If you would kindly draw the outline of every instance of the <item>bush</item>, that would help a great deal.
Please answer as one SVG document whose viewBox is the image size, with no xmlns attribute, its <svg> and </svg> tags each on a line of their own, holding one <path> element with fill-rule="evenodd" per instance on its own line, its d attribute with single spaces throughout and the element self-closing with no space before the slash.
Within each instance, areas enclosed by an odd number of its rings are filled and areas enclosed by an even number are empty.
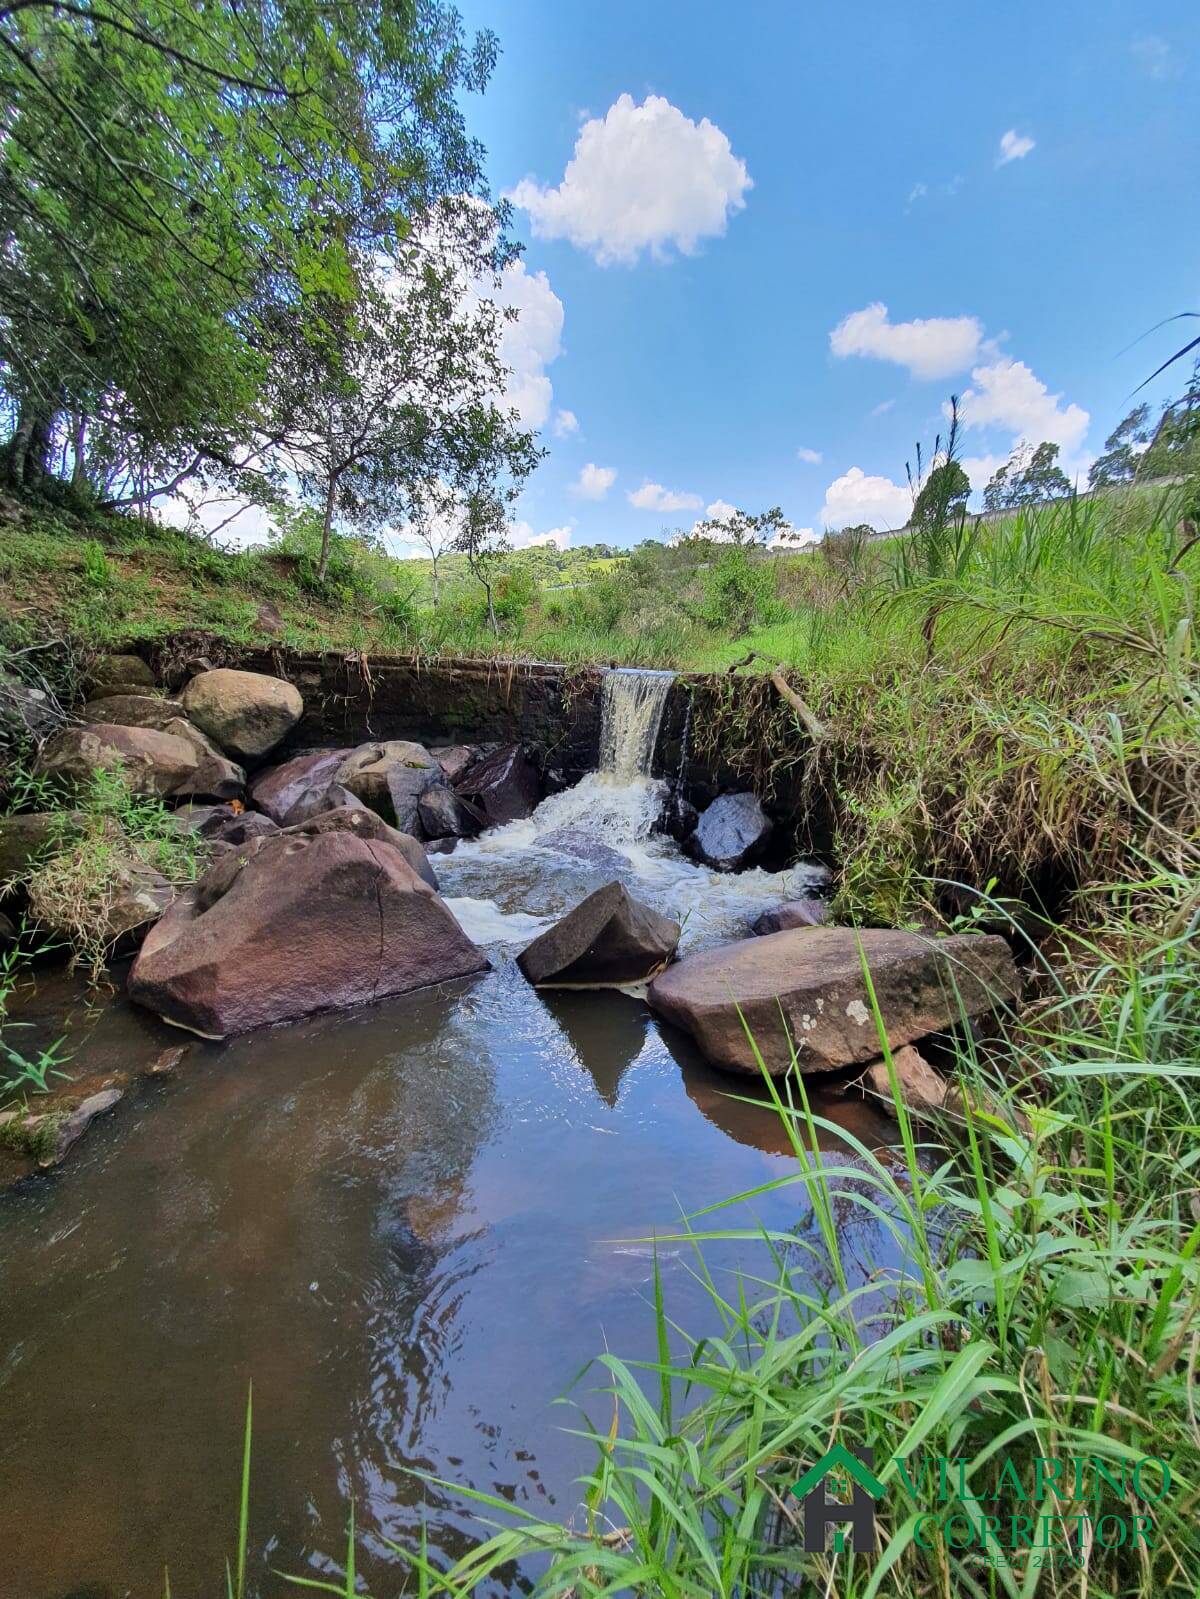
<svg viewBox="0 0 1200 1599">
<path fill-rule="evenodd" d="M 781 608 L 776 598 L 775 575 L 770 558 L 739 545 L 722 547 L 713 563 L 700 575 L 704 598 L 702 616 L 712 628 L 743 635 L 757 624 L 780 620 Z"/>
</svg>

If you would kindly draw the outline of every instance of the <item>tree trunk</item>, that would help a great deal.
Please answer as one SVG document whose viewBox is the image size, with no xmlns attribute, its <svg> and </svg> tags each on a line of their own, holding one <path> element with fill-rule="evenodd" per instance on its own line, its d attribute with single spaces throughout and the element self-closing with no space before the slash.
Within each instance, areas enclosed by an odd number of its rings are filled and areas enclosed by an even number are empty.
<svg viewBox="0 0 1200 1599">
<path fill-rule="evenodd" d="M 73 490 L 77 492 L 82 491 L 87 485 L 84 463 L 86 440 L 87 416 L 81 412 L 76 414 L 73 420 L 72 442 L 73 450 L 73 462 L 70 482 Z"/>
<path fill-rule="evenodd" d="M 493 604 L 492 587 L 490 581 L 483 579 L 487 600 L 487 614 L 492 633 L 495 638 L 499 639 L 499 627 Z"/>
<path fill-rule="evenodd" d="M 437 610 L 440 599 L 439 560 L 439 556 L 431 553 L 432 565 L 432 607 Z"/>
<path fill-rule="evenodd" d="M 337 474 L 331 472 L 328 479 L 322 527 L 322 537 L 320 553 L 316 576 L 317 582 L 322 584 L 325 580 L 328 562 L 330 541 L 337 482 Z"/>
<path fill-rule="evenodd" d="M 18 490 L 35 490 L 49 471 L 49 456 L 53 436 L 54 414 L 41 411 L 30 405 L 24 404 L 19 407 L 16 428 L 5 450 L 4 475 L 11 487 Z"/>
</svg>

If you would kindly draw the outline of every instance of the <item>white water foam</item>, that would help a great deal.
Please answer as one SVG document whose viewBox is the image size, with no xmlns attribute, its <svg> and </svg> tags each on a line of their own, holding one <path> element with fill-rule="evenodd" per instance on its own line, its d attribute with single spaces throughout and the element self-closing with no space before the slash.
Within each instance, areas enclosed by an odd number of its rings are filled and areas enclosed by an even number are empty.
<svg viewBox="0 0 1200 1599">
<path fill-rule="evenodd" d="M 827 878 L 824 868 L 805 862 L 781 872 L 754 870 L 733 874 L 716 872 L 685 857 L 669 837 L 654 832 L 669 785 L 650 776 L 655 747 L 673 674 L 622 669 L 606 673 L 602 689 L 601 767 L 570 789 L 544 800 L 530 817 L 490 830 L 437 863 L 442 879 L 462 892 L 447 902 L 473 940 L 489 944 L 526 942 L 598 886 L 617 877 L 641 899 L 682 923 L 681 949 L 691 949 L 747 934 L 749 923 L 770 906 L 811 892 Z M 605 852 L 588 861 L 586 844 L 602 846 Z M 470 889 L 493 890 L 494 898 L 474 897 Z M 569 840 L 554 841 L 566 830 Z"/>
</svg>

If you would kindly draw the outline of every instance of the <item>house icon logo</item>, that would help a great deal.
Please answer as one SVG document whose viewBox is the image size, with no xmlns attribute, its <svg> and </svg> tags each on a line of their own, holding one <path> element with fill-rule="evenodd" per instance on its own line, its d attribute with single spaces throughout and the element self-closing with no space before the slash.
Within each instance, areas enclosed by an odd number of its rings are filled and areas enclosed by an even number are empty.
<svg viewBox="0 0 1200 1599">
<path fill-rule="evenodd" d="M 803 1548 L 806 1553 L 825 1552 L 827 1525 L 849 1522 L 851 1526 L 851 1546 L 856 1553 L 872 1553 L 875 1548 L 875 1500 L 884 1496 L 884 1486 L 873 1473 L 874 1450 L 870 1448 L 851 1450 L 840 1444 L 836 1444 L 789 1489 L 791 1494 L 803 1502 Z M 851 1496 L 848 1502 L 827 1497 L 826 1480 L 832 1475 L 850 1485 Z M 836 1525 L 833 1544 L 834 1552 L 843 1552 L 846 1546 L 844 1526 Z"/>
</svg>

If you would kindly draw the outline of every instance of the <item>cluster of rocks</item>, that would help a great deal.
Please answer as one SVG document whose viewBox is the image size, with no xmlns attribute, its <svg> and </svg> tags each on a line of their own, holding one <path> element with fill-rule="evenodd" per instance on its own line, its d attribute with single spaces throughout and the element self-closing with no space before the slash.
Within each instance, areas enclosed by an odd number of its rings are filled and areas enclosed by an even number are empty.
<svg viewBox="0 0 1200 1599">
<path fill-rule="evenodd" d="M 767 914 L 757 934 L 675 960 L 681 927 L 633 898 L 615 881 L 589 896 L 523 951 L 517 962 L 527 979 L 539 987 L 649 984 L 646 999 L 656 1016 L 690 1035 L 711 1065 L 750 1077 L 846 1073 L 870 1091 L 890 1101 L 893 1073 L 912 1110 L 921 1113 L 946 1106 L 949 1088 L 914 1046 L 1015 1004 L 1020 986 L 1010 947 L 998 936 L 964 935 L 936 938 L 903 931 L 825 927 L 821 902 L 798 900 Z"/>
<path fill-rule="evenodd" d="M 268 760 L 303 717 L 304 701 L 295 686 L 276 677 L 227 669 L 200 670 L 175 699 L 161 692 L 147 663 L 129 654 L 99 661 L 79 723 L 53 731 L 42 747 L 36 769 L 66 788 L 85 786 L 96 770 L 118 771 L 135 796 L 157 796 L 173 807 L 176 822 L 207 840 L 212 863 L 197 883 L 181 892 L 150 867 L 132 859 L 115 867 L 104 936 L 139 948 L 127 983 L 131 997 L 176 1024 L 210 1038 L 322 1010 L 339 1008 L 483 970 L 490 964 L 446 909 L 426 850 L 531 813 L 542 795 L 537 767 L 523 746 L 458 746 L 432 750 L 408 741 L 377 741 L 351 748 L 297 754 L 273 766 Z M 62 826 L 60 812 L 15 816 L 0 823 L 0 880 L 18 876 L 52 849 Z"/>
<path fill-rule="evenodd" d="M 530 814 L 542 796 L 538 768 L 522 745 L 432 747 L 395 739 L 294 754 L 269 764 L 305 711 L 299 690 L 279 678 L 227 669 L 203 670 L 172 700 L 137 656 L 118 656 L 100 663 L 80 723 L 54 731 L 43 746 L 38 769 L 66 785 L 83 785 L 97 769 L 119 771 L 135 793 L 175 803 L 177 823 L 207 839 L 213 860 L 198 882 L 180 892 L 140 862 L 129 862 L 127 891 L 113 896 L 110 931 L 142 940 L 128 980 L 129 996 L 171 1022 L 212 1039 L 323 1010 L 342 1008 L 480 972 L 490 964 L 444 905 L 427 851 Z M 713 1065 L 746 1075 L 858 1071 L 879 1092 L 896 1072 L 922 1105 L 945 1101 L 940 1081 L 913 1046 L 1014 1001 L 1018 982 L 1008 945 L 994 936 L 931 938 L 905 932 L 827 927 L 822 903 L 799 899 L 764 913 L 749 937 L 676 960 L 681 927 L 612 882 L 590 895 L 520 953 L 519 968 L 534 986 L 644 985 L 650 1010 L 687 1033 Z M 694 858 L 724 872 L 754 864 L 771 845 L 772 823 L 753 794 L 727 794 L 699 814 L 676 798 L 662 821 Z M 14 875 L 54 841 L 55 817 L 34 814 L 0 822 L 0 880 Z M 565 828 L 554 844 L 598 864 L 603 844 Z"/>
</svg>

